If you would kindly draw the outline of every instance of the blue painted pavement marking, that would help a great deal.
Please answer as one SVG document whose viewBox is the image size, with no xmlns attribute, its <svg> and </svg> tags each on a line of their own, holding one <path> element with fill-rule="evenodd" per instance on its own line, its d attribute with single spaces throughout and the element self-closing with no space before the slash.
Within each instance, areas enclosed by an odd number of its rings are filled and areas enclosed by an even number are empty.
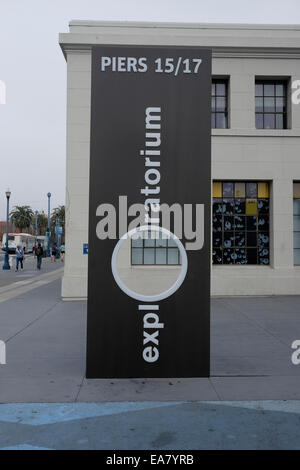
<svg viewBox="0 0 300 470">
<path fill-rule="evenodd" d="M 0 421 L 7 422 L 25 424 L 34 426 L 64 422 L 80 419 L 105 416 L 127 412 L 138 411 L 182 404 L 183 402 L 108 402 L 104 403 L 76 403 L 72 404 L 44 403 L 40 403 L 34 404 L 30 403 L 0 404 Z"/>
</svg>

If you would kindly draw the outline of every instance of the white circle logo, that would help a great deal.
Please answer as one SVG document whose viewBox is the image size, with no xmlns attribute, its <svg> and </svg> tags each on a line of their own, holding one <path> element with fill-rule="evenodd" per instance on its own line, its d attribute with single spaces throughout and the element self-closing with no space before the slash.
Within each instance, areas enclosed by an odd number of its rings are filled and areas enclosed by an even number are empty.
<svg viewBox="0 0 300 470">
<path fill-rule="evenodd" d="M 122 236 L 122 237 L 115 246 L 112 256 L 111 265 L 113 275 L 117 284 L 122 291 L 132 298 L 144 302 L 156 302 L 164 299 L 170 296 L 177 291 L 184 281 L 187 271 L 188 263 L 186 251 L 182 243 L 176 235 L 171 233 L 170 231 L 162 227 L 145 225 L 131 230 Z M 137 234 L 141 235 L 145 232 L 157 232 L 157 235 L 162 236 L 175 242 L 180 254 L 181 266 L 177 266 L 176 273 L 175 270 L 176 278 L 173 283 L 161 292 L 150 295 L 145 295 L 142 293 L 136 292 L 133 285 L 129 286 L 120 275 L 118 265 L 118 256 L 121 248 L 127 240 L 132 238 Z M 142 271 L 138 271 L 142 268 L 150 268 L 144 265 L 138 267 L 136 274 L 138 279 Z M 169 268 L 174 270 L 174 266 L 161 266 L 150 267 L 156 269 L 160 268 L 165 269 Z M 156 276 L 155 271 L 149 271 L 149 275 Z M 132 265 L 129 270 L 132 272 Z"/>
</svg>

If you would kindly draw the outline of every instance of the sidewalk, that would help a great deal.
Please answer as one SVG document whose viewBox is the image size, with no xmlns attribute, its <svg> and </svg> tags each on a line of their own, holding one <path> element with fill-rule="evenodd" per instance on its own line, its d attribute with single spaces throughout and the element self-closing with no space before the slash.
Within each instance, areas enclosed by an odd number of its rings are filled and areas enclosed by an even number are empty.
<svg viewBox="0 0 300 470">
<path fill-rule="evenodd" d="M 300 376 L 300 367 L 291 363 L 291 342 L 300 338 L 300 297 L 212 299 L 211 355 L 211 377 L 207 379 L 128 379 L 86 380 L 85 372 L 86 302 L 62 302 L 60 298 L 62 263 L 44 263 L 43 271 L 36 273 L 28 260 L 28 277 L 21 278 L 21 273 L 9 273 L 10 278 L 20 283 L 0 287 L 0 339 L 5 341 L 7 346 L 7 365 L 0 365 L 0 403 L 8 403 L 0 406 L 0 429 L 6 430 L 0 441 L 0 447 L 25 446 L 59 448 L 162 448 L 246 448 L 238 446 L 259 446 L 255 448 L 287 448 L 300 448 L 300 401 Z M 5 279 L 1 272 L 0 279 Z"/>
<path fill-rule="evenodd" d="M 201 400 L 300 400 L 300 367 L 291 363 L 291 344 L 296 339 L 300 339 L 300 297 L 212 299 L 211 346 L 211 377 L 207 379 L 179 379 L 86 380 L 85 374 L 86 302 L 62 302 L 60 298 L 60 288 L 62 272 L 61 265 L 47 263 L 46 271 L 26 280 L 27 284 L 14 284 L 0 289 L 0 339 L 5 341 L 7 346 L 7 364 L 0 367 L 0 402 L 63 402 L 88 401 Z"/>
</svg>

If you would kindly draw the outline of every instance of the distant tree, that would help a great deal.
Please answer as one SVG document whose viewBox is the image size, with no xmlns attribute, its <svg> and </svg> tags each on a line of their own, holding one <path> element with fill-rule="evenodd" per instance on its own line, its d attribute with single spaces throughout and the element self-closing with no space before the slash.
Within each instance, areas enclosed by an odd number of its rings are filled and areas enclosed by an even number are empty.
<svg viewBox="0 0 300 470">
<path fill-rule="evenodd" d="M 48 220 L 47 216 L 43 213 L 38 213 L 37 217 L 37 221 L 38 235 L 45 235 L 47 230 L 48 224 Z"/>
<path fill-rule="evenodd" d="M 51 232 L 51 237 L 53 241 L 55 238 L 55 226 L 61 226 L 62 228 L 62 240 L 64 239 L 65 229 L 65 207 L 66 206 L 62 205 L 55 208 L 52 211 L 52 212 L 50 220 Z"/>
<path fill-rule="evenodd" d="M 10 216 L 11 220 L 15 226 L 16 227 L 22 232 L 23 230 L 27 228 L 28 232 L 30 227 L 33 222 L 34 215 L 33 211 L 30 206 L 15 206 L 13 210 L 12 212 L 11 210 Z"/>
</svg>

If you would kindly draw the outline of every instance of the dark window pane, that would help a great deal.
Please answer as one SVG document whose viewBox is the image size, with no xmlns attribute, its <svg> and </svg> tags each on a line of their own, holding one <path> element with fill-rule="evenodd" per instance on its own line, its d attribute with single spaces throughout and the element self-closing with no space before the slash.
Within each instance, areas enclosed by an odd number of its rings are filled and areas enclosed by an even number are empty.
<svg viewBox="0 0 300 470">
<path fill-rule="evenodd" d="M 224 232 L 224 246 L 225 248 L 229 248 L 234 246 L 234 232 Z"/>
<path fill-rule="evenodd" d="M 218 249 L 214 249 L 213 252 L 213 264 L 222 264 L 222 250 Z"/>
<path fill-rule="evenodd" d="M 259 253 L 258 258 L 258 264 L 261 265 L 268 265 L 269 263 L 269 255 L 262 256 L 261 257 Z"/>
<path fill-rule="evenodd" d="M 245 216 L 235 216 L 235 230 L 245 230 L 246 226 L 245 222 L 246 222 Z"/>
<path fill-rule="evenodd" d="M 213 112 L 215 112 L 216 108 L 215 110 L 216 106 L 216 98 L 212 97 L 211 100 L 211 107 Z"/>
<path fill-rule="evenodd" d="M 257 225 L 257 220 L 256 216 L 246 216 L 247 222 L 247 228 L 246 226 L 247 231 L 256 231 Z"/>
<path fill-rule="evenodd" d="M 227 121 L 226 114 L 224 113 L 216 113 L 216 128 L 221 129 L 223 129 L 227 128 Z"/>
<path fill-rule="evenodd" d="M 264 247 L 268 247 L 269 245 L 269 234 L 267 233 L 258 233 L 258 247 L 263 249 Z"/>
<path fill-rule="evenodd" d="M 246 264 L 246 250 L 244 249 L 236 249 L 235 251 L 236 257 L 235 264 L 239 265 L 244 264 Z"/>
<path fill-rule="evenodd" d="M 269 244 L 267 243 L 261 244 L 260 242 L 258 250 L 258 263 L 261 264 L 269 264 Z"/>
<path fill-rule="evenodd" d="M 264 117 L 264 129 L 274 129 L 275 127 L 275 115 L 273 114 L 266 114 L 265 112 Z"/>
<path fill-rule="evenodd" d="M 257 249 L 255 248 L 247 248 L 246 251 L 246 256 L 247 264 L 257 264 Z"/>
<path fill-rule="evenodd" d="M 262 113 L 263 111 L 263 98 L 258 97 L 258 99 L 256 96 L 255 103 L 255 109 L 256 113 Z"/>
<path fill-rule="evenodd" d="M 234 221 L 234 217 L 232 216 L 224 216 L 224 231 L 232 231 L 233 229 Z"/>
<path fill-rule="evenodd" d="M 224 213 L 223 212 L 223 201 L 220 199 L 214 199 L 213 202 L 213 214 L 217 214 L 216 215 Z"/>
<path fill-rule="evenodd" d="M 275 98 L 264 98 L 264 112 L 267 113 L 271 113 L 275 112 Z"/>
<path fill-rule="evenodd" d="M 260 215 L 259 215 L 257 223 L 259 232 L 260 231 L 264 231 L 265 232 L 269 231 L 269 216 L 266 214 L 262 214 Z"/>
<path fill-rule="evenodd" d="M 258 213 L 259 215 L 264 214 L 268 214 L 269 212 L 269 199 L 258 199 Z"/>
<path fill-rule="evenodd" d="M 234 264 L 235 258 L 235 250 L 233 249 L 224 249 L 223 252 L 223 264 Z"/>
<path fill-rule="evenodd" d="M 215 233 L 222 232 L 222 216 L 216 215 L 214 215 L 213 218 L 213 232 Z"/>
<path fill-rule="evenodd" d="M 259 256 L 268 256 L 269 254 L 269 245 L 267 242 L 266 244 L 260 245 L 259 244 L 258 250 Z"/>
<path fill-rule="evenodd" d="M 213 233 L 213 247 L 221 247 L 222 243 L 222 235 L 219 231 L 219 233 L 215 232 L 217 233 Z"/>
<path fill-rule="evenodd" d="M 246 196 L 249 198 L 256 198 L 257 196 L 257 184 L 258 183 L 250 182 L 246 184 Z"/>
<path fill-rule="evenodd" d="M 245 214 L 245 207 L 246 209 L 245 199 L 235 199 L 235 213 L 238 214 Z"/>
<path fill-rule="evenodd" d="M 250 247 L 256 247 L 257 245 L 257 233 L 255 232 L 247 232 L 247 246 Z"/>
<path fill-rule="evenodd" d="M 223 202 L 223 208 L 224 214 L 229 215 L 233 215 L 234 211 L 234 200 L 232 199 L 224 199 Z"/>
<path fill-rule="evenodd" d="M 223 185 L 223 197 L 225 198 L 229 197 L 233 197 L 234 193 L 233 194 L 234 187 L 233 183 L 229 182 L 224 182 Z"/>
<path fill-rule="evenodd" d="M 256 84 L 255 87 L 255 96 L 263 96 L 263 85 L 261 84 Z"/>
<path fill-rule="evenodd" d="M 235 246 L 238 247 L 242 247 L 246 246 L 246 236 L 245 232 L 237 232 L 236 230 L 235 235 Z"/>
<path fill-rule="evenodd" d="M 276 114 L 276 129 L 283 129 L 284 127 L 284 121 L 283 114 Z"/>
<path fill-rule="evenodd" d="M 215 83 L 212 83 L 212 96 L 216 95 L 215 94 L 215 90 L 216 88 Z"/>
<path fill-rule="evenodd" d="M 274 84 L 270 83 L 265 83 L 264 86 L 264 96 L 275 96 L 275 88 Z"/>
<path fill-rule="evenodd" d="M 257 114 L 255 115 L 256 125 L 256 129 L 263 129 L 263 114 Z"/>
</svg>

